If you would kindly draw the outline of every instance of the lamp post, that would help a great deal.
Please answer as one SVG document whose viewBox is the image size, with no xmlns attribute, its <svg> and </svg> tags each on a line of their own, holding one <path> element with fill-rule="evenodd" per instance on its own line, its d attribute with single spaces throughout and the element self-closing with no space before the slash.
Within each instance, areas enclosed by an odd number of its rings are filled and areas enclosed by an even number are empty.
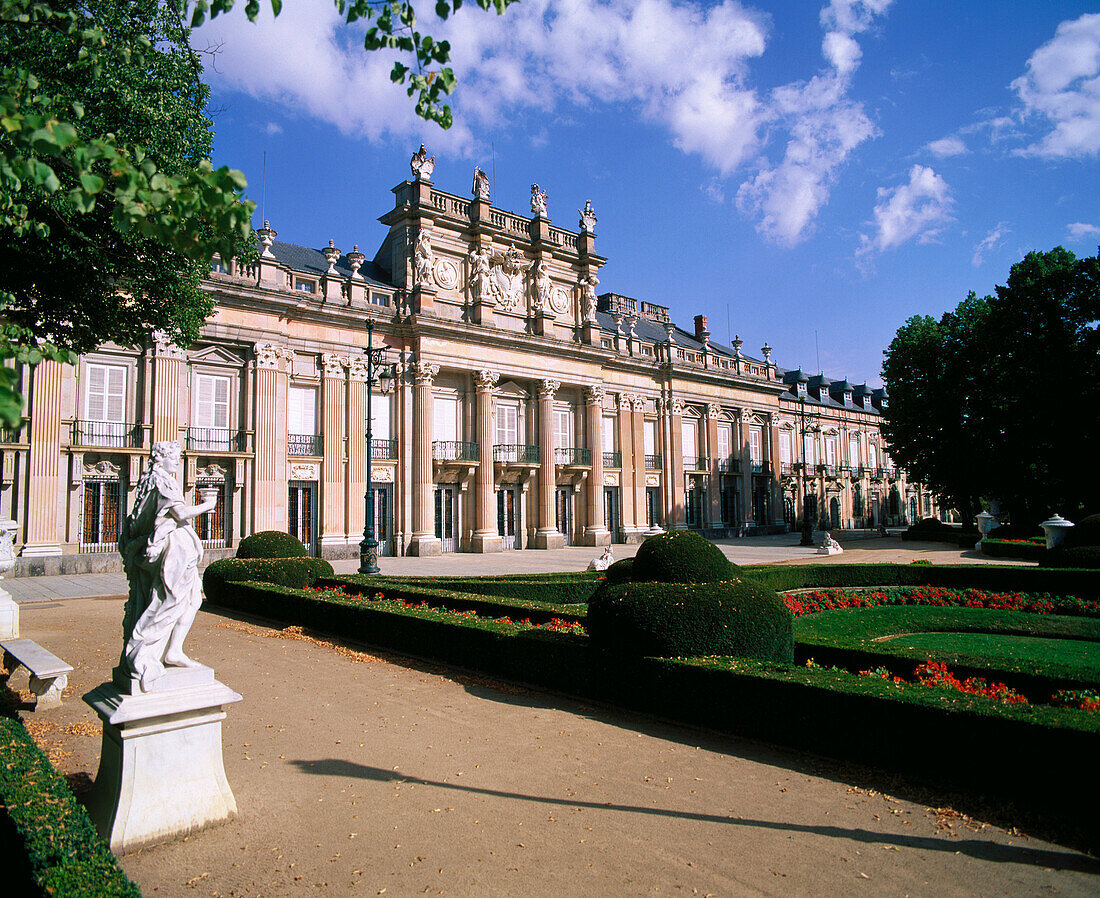
<svg viewBox="0 0 1100 898">
<path fill-rule="evenodd" d="M 374 495 L 372 477 L 373 434 L 372 425 L 372 397 L 375 373 L 384 363 L 387 350 L 387 346 L 373 347 L 374 320 L 368 316 L 366 325 L 367 337 L 366 359 L 367 364 L 366 445 L 366 477 L 364 537 L 360 544 L 360 562 L 358 573 L 372 575 L 380 572 L 377 562 L 378 546 L 374 526 Z M 384 394 L 387 384 L 381 382 L 387 373 L 383 371 L 379 379 Z"/>
<path fill-rule="evenodd" d="M 813 528 L 810 519 L 808 501 L 808 469 L 805 440 L 806 434 L 812 430 L 807 428 L 806 423 L 805 397 L 800 397 L 799 402 L 800 406 L 801 424 L 800 430 L 801 436 L 802 472 L 803 512 L 803 520 L 801 533 L 800 546 L 813 546 L 812 532 Z"/>
</svg>

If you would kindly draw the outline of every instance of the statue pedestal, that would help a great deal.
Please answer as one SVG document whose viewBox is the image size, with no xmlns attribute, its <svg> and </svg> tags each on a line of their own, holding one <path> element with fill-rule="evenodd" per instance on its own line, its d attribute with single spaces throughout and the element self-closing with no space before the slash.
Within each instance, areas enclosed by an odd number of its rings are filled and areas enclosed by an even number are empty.
<svg viewBox="0 0 1100 898">
<path fill-rule="evenodd" d="M 19 629 L 19 608 L 9 593 L 0 586 L 0 639 L 4 640 L 18 638 L 20 634 Z"/>
<path fill-rule="evenodd" d="M 101 834 L 115 853 L 175 837 L 234 817 L 238 809 L 225 775 L 222 754 L 221 722 L 226 716 L 223 706 L 240 701 L 243 697 L 215 679 L 212 668 L 201 666 L 192 668 L 168 668 L 149 692 L 141 692 L 136 680 L 116 669 L 113 682 L 103 684 L 83 697 L 104 722 L 100 766 L 88 804 L 89 814 Z"/>
</svg>

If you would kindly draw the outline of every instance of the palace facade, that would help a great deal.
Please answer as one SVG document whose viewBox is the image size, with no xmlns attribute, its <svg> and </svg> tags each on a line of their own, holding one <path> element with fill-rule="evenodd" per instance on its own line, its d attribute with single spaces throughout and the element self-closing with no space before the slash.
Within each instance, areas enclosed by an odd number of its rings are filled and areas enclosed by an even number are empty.
<svg viewBox="0 0 1100 898">
<path fill-rule="evenodd" d="M 196 522 L 209 558 L 230 555 L 242 537 L 265 528 L 289 531 L 322 557 L 356 556 L 366 520 L 367 320 L 387 354 L 370 388 L 373 516 L 382 555 L 487 552 L 638 541 L 661 528 L 694 528 L 714 537 L 799 529 L 805 507 L 814 525 L 837 529 L 899 524 L 933 512 L 931 496 L 894 466 L 880 432 L 884 392 L 779 367 L 766 343 L 757 356 L 712 340 L 702 315 L 687 330 L 674 324 L 666 307 L 597 289 L 604 260 L 596 251 L 596 215 L 586 203 L 576 232 L 551 225 L 543 192 L 533 185 L 529 218 L 494 207 L 485 175 L 476 172 L 471 198 L 443 192 L 430 182 L 432 161 L 422 152 L 412 158 L 413 177 L 394 187 L 394 207 L 379 219 L 389 230 L 373 259 L 332 245 L 314 249 L 283 243 L 265 221 L 256 265 L 218 260 L 204 285 L 217 305 L 197 344 L 181 348 L 155 336 L 141 349 L 106 344 L 71 367 L 47 361 L 22 374 L 29 409 L 20 429 L 0 432 L 0 515 L 18 522 L 16 574 L 101 570 L 119 566 L 114 542 L 152 441 L 178 440 L 184 449 L 184 488 L 217 487 L 218 508 Z"/>
</svg>

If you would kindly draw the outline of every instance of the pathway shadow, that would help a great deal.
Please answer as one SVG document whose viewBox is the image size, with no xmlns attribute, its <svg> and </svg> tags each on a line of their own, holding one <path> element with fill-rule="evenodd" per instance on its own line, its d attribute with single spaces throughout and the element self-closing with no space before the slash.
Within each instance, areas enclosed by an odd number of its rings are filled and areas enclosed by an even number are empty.
<svg viewBox="0 0 1100 898">
<path fill-rule="evenodd" d="M 976 839 L 954 839 L 871 832 L 865 829 L 801 824 L 790 822 L 750 819 L 633 805 L 575 800 L 481 788 L 431 780 L 340 759 L 329 758 L 314 761 L 294 760 L 290 762 L 305 774 L 337 776 L 382 782 L 407 783 L 497 798 L 566 807 L 581 807 L 594 810 L 636 814 L 785 832 L 811 834 L 872 844 L 888 845 L 918 850 L 959 853 L 990 863 L 1016 863 L 1067 871 L 1100 874 L 1100 861 L 1075 852 L 1007 845 Z"/>
</svg>

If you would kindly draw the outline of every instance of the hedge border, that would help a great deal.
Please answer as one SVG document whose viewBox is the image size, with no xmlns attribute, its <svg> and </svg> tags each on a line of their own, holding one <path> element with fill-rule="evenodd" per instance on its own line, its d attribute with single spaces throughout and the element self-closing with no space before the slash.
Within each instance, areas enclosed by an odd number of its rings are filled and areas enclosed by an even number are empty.
<svg viewBox="0 0 1100 898">
<path fill-rule="evenodd" d="M 31 885 L 38 890 L 37 894 L 54 898 L 74 898 L 93 895 L 108 898 L 141 898 L 140 890 L 126 875 L 115 857 L 97 833 L 84 807 L 76 800 L 62 776 L 55 770 L 20 721 L 0 715 L 0 743 L 3 747 L 4 762 L 0 767 L 0 838 L 14 838 L 16 851 L 26 860 L 29 883 L 9 880 L 10 894 L 24 894 L 19 890 Z"/>
<path fill-rule="evenodd" d="M 1005 558 L 1028 561 L 1042 561 L 1046 557 L 1047 551 L 1045 545 L 1008 541 L 986 537 L 982 540 L 981 549 L 982 554 L 990 557 Z"/>
<path fill-rule="evenodd" d="M 763 676 L 747 661 L 746 672 L 714 669 L 704 661 L 618 658 L 563 634 L 534 630 L 508 635 L 489 631 L 464 620 L 458 625 L 358 604 L 325 601 L 303 591 L 241 582 L 226 596 L 225 607 L 408 654 L 680 722 L 883 769 L 971 795 L 995 795 L 1054 828 L 1068 826 L 1088 850 L 1100 846 L 1091 809 L 1079 800 L 1080 771 L 1092 768 L 1100 743 L 1100 723 L 1088 712 L 984 704 L 967 696 L 950 698 L 954 710 L 932 704 L 918 692 L 892 698 L 874 692 L 890 684 L 861 681 L 843 690 L 798 682 L 799 669 L 775 667 L 775 676 Z M 1058 764 L 1034 764 L 1021 776 L 1019 758 L 1058 758 Z M 943 752 L 944 745 L 959 747 L 957 751 Z"/>
<path fill-rule="evenodd" d="M 387 584 L 391 589 L 407 589 L 422 588 L 524 601 L 529 600 L 550 605 L 573 605 L 586 603 L 596 589 L 603 575 L 590 572 L 566 572 L 557 574 L 511 575 L 481 577 L 382 577 L 367 575 L 350 575 L 339 579 L 358 586 L 379 583 Z M 538 599 L 532 598 L 537 591 Z"/>
</svg>

